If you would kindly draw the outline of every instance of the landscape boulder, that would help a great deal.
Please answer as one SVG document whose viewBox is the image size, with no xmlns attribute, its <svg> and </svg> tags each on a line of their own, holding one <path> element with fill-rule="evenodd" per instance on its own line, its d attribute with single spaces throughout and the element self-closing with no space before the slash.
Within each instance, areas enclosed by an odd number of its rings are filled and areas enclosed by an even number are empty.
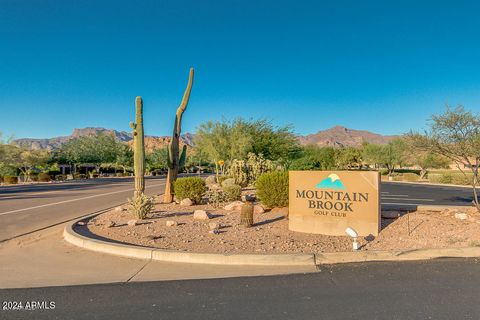
<svg viewBox="0 0 480 320">
<path fill-rule="evenodd" d="M 138 221 L 134 219 L 133 220 L 129 220 L 127 223 L 128 226 L 136 226 L 138 223 Z"/>
<path fill-rule="evenodd" d="M 204 210 L 195 210 L 193 216 L 194 219 L 197 220 L 206 220 L 210 219 L 210 215 Z"/>
<path fill-rule="evenodd" d="M 216 184 L 216 177 L 215 175 L 211 175 L 209 176 L 205 179 L 205 182 L 208 187 L 209 186 L 215 184 Z"/>
<path fill-rule="evenodd" d="M 258 204 L 254 205 L 254 214 L 261 214 L 265 212 L 265 211 L 264 207 Z"/>
<path fill-rule="evenodd" d="M 463 220 L 467 220 L 469 218 L 468 214 L 459 212 L 456 212 L 458 213 L 454 213 L 456 214 L 454 215 L 456 219 Z"/>
<path fill-rule="evenodd" d="M 187 198 L 186 198 L 180 201 L 180 203 L 181 206 L 191 206 L 193 205 L 193 201 L 191 199 Z"/>
<path fill-rule="evenodd" d="M 240 211 L 240 210 L 244 203 L 241 201 L 235 201 L 225 206 L 224 209 L 230 211 Z"/>
<path fill-rule="evenodd" d="M 178 224 L 178 222 L 177 221 L 169 220 L 167 221 L 166 222 L 166 226 L 168 227 L 177 226 Z"/>
<path fill-rule="evenodd" d="M 217 230 L 221 227 L 220 226 L 218 223 L 214 222 L 210 222 L 208 225 L 210 230 Z"/>
</svg>

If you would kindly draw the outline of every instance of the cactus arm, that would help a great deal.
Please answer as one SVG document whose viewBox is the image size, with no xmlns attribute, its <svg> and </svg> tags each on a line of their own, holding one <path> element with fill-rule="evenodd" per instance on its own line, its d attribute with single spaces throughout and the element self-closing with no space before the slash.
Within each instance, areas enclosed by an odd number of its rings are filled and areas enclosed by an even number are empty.
<svg viewBox="0 0 480 320">
<path fill-rule="evenodd" d="M 176 115 L 176 119 L 174 131 L 174 135 L 180 136 L 181 130 L 181 122 L 183 114 L 186 109 L 187 108 L 190 97 L 191 91 L 193 85 L 194 73 L 194 69 L 190 68 L 188 83 L 181 102 L 180 105 L 177 110 Z"/>
<path fill-rule="evenodd" d="M 172 143 L 170 142 L 167 147 L 167 164 L 168 168 L 173 168 L 172 149 L 171 151 L 172 145 Z"/>
<path fill-rule="evenodd" d="M 179 168 L 183 168 L 185 166 L 187 153 L 187 145 L 184 145 L 182 149 L 182 150 L 179 161 Z"/>
</svg>

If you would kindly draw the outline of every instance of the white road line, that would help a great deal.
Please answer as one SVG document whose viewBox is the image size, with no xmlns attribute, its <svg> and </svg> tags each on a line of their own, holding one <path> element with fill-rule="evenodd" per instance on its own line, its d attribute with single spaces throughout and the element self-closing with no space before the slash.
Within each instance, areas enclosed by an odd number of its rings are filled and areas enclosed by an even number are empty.
<svg viewBox="0 0 480 320">
<path fill-rule="evenodd" d="M 382 195 L 382 197 L 409 197 L 409 195 L 402 195 L 391 194 L 387 195 Z"/>
<path fill-rule="evenodd" d="M 135 189 L 127 189 L 125 190 L 121 190 L 107 193 L 94 195 L 85 197 L 72 199 L 63 201 L 36 206 L 32 207 L 14 210 L 0 213 L 0 215 L 4 215 L 19 212 L 31 210 L 45 207 L 57 205 L 67 203 L 83 200 L 109 195 L 125 192 L 130 192 L 134 190 Z M 147 188 L 149 187 L 162 186 L 165 184 L 161 184 L 157 185 L 147 186 Z"/>
<path fill-rule="evenodd" d="M 404 198 L 388 197 L 384 197 L 381 199 L 390 200 L 400 200 L 423 201 L 428 201 L 432 202 L 436 200 L 433 199 L 423 199 L 407 198 L 409 199 Z"/>
<path fill-rule="evenodd" d="M 385 202 L 380 203 L 383 205 L 413 205 L 411 206 L 416 205 L 423 205 L 425 204 L 413 203 L 395 203 Z"/>
</svg>

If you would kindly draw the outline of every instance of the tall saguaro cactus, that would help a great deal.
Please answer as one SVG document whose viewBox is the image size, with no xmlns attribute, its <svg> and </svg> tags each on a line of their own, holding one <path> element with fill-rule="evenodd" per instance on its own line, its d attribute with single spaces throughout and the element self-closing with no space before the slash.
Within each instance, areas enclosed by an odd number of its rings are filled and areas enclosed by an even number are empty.
<svg viewBox="0 0 480 320">
<path fill-rule="evenodd" d="M 187 107 L 189 100 L 194 78 L 194 69 L 190 68 L 188 83 L 180 105 L 177 110 L 175 120 L 172 138 L 168 147 L 168 156 L 167 160 L 168 164 L 168 171 L 166 187 L 164 197 L 164 202 L 169 203 L 173 201 L 173 184 L 177 177 L 179 169 L 184 165 L 186 157 L 186 145 L 183 146 L 181 156 L 180 151 L 179 143 L 181 132 L 181 123 L 183 114 Z"/>
<path fill-rule="evenodd" d="M 138 198 L 140 196 L 144 193 L 145 185 L 144 179 L 145 169 L 145 155 L 144 140 L 143 117 L 143 102 L 141 97 L 137 95 L 135 102 L 136 108 L 136 112 L 135 123 L 131 122 L 130 126 L 133 130 L 133 134 L 134 164 L 135 186 L 134 198 Z"/>
</svg>

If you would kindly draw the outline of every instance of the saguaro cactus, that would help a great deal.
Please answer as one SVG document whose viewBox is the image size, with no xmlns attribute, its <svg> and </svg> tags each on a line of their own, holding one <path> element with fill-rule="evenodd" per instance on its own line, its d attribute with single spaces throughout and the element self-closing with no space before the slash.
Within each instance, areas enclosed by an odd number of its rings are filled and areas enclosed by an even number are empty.
<svg viewBox="0 0 480 320">
<path fill-rule="evenodd" d="M 188 83 L 180 105 L 177 110 L 175 120 L 172 138 L 168 147 L 168 156 L 167 160 L 168 166 L 168 172 L 165 192 L 164 197 L 164 202 L 169 203 L 173 201 L 173 182 L 177 179 L 178 171 L 185 163 L 187 147 L 184 145 L 180 156 L 180 150 L 179 143 L 181 132 L 181 123 L 183 114 L 187 107 L 189 100 L 194 78 L 194 69 L 190 68 Z"/>
<path fill-rule="evenodd" d="M 145 185 L 144 179 L 145 169 L 145 155 L 144 140 L 143 117 L 143 102 L 141 97 L 137 95 L 135 103 L 136 107 L 136 112 L 135 123 L 131 122 L 129 126 L 133 129 L 133 133 L 134 165 L 135 187 L 134 199 L 140 196 L 144 193 Z"/>
</svg>

